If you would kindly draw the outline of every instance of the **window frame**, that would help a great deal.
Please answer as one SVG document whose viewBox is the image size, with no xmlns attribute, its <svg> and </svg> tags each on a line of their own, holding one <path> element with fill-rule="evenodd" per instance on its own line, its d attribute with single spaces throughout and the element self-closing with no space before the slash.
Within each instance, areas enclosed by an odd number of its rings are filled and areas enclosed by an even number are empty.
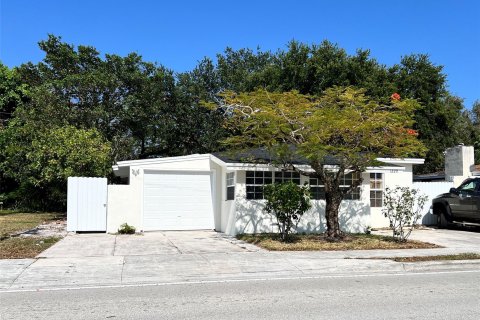
<svg viewBox="0 0 480 320">
<path fill-rule="evenodd" d="M 291 181 L 297 184 L 297 185 L 301 185 L 301 175 L 297 172 L 292 170 L 284 171 L 272 171 L 250 170 L 245 170 L 245 176 L 246 200 L 264 200 L 263 187 L 266 185 L 276 183 L 282 183 Z"/>
<path fill-rule="evenodd" d="M 343 183 L 340 187 L 341 188 L 350 188 L 354 181 L 359 181 L 361 177 L 361 173 L 359 172 L 349 172 L 342 177 Z M 360 200 L 361 192 L 360 185 L 359 185 L 348 194 L 346 194 L 343 200 Z M 347 183 L 347 180 L 351 180 L 350 184 Z M 348 177 L 351 176 L 351 179 Z"/>
<path fill-rule="evenodd" d="M 226 201 L 236 200 L 235 199 L 235 189 L 236 179 L 236 175 L 234 171 L 230 172 L 227 172 L 226 175 L 226 192 L 225 197 Z"/>
<path fill-rule="evenodd" d="M 265 185 L 273 183 L 274 176 L 272 171 L 266 171 L 247 170 L 245 173 L 245 184 L 246 200 L 264 200 L 263 188 Z M 252 179 L 249 183 L 249 179 Z"/>
<path fill-rule="evenodd" d="M 312 196 L 312 200 L 325 200 L 325 187 L 323 184 L 319 184 L 319 178 L 309 177 L 309 184 Z M 357 181 L 361 178 L 361 173 L 357 172 L 352 172 L 345 174 L 342 178 L 342 183 L 339 188 L 350 188 L 353 181 Z M 357 187 L 348 194 L 341 200 L 360 200 L 361 192 L 360 185 Z M 350 184 L 347 184 L 347 181 L 351 181 Z M 311 184 L 313 180 L 314 184 Z M 312 193 L 312 188 L 314 189 Z M 350 178 L 351 175 L 351 180 Z"/>
<path fill-rule="evenodd" d="M 324 185 L 319 183 L 319 178 L 309 177 L 309 184 L 311 196 L 312 201 L 313 200 L 325 200 L 325 187 Z"/>
<path fill-rule="evenodd" d="M 273 183 L 278 183 L 293 182 L 300 186 L 301 182 L 301 176 L 298 172 L 288 170 L 290 171 L 275 171 L 273 177 Z"/>
<path fill-rule="evenodd" d="M 369 174 L 370 180 L 370 207 L 382 207 L 383 205 L 384 183 L 384 174 L 380 172 L 374 172 Z"/>
</svg>

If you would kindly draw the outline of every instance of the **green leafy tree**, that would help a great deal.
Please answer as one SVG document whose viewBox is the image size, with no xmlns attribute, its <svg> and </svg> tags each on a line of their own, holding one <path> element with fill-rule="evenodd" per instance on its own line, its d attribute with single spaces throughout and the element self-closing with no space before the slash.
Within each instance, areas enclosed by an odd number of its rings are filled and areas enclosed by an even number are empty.
<svg viewBox="0 0 480 320">
<path fill-rule="evenodd" d="M 415 173 L 424 173 L 440 171 L 444 169 L 444 159 L 443 152 L 448 148 L 460 143 L 468 144 L 473 143 L 468 137 L 472 134 L 471 129 L 464 126 L 464 120 L 463 113 L 464 109 L 462 100 L 451 95 L 446 89 L 447 85 L 446 76 L 443 72 L 443 67 L 432 63 L 427 54 L 413 54 L 402 57 L 400 62 L 389 69 L 392 81 L 395 85 L 396 90 L 402 97 L 415 99 L 424 107 L 416 111 L 415 116 L 416 123 L 414 128 L 418 131 L 420 140 L 430 147 L 425 156 L 426 160 L 425 165 L 415 168 Z M 464 129 L 460 133 L 459 129 Z"/>
<path fill-rule="evenodd" d="M 404 98 L 416 99 L 423 107 L 416 111 L 414 128 L 418 131 L 418 138 L 429 146 L 425 165 L 416 167 L 415 173 L 443 171 L 444 163 L 443 151 L 447 148 L 460 143 L 471 144 L 477 141 L 472 137 L 476 135 L 468 125 L 462 100 L 450 94 L 447 89 L 447 79 L 442 66 L 434 64 L 426 54 L 413 54 L 402 57 L 399 63 L 389 67 L 380 63 L 370 56 L 370 50 L 359 50 L 351 56 L 343 49 L 328 41 L 310 45 L 295 41 L 291 41 L 284 50 L 279 50 L 275 53 L 240 49 L 235 51 L 229 48 L 222 54 L 218 55 L 218 63 L 212 70 L 219 88 L 240 92 L 252 92 L 261 87 L 272 92 L 280 92 L 296 90 L 303 94 L 317 95 L 334 86 L 353 86 L 366 89 L 365 93 L 383 103 L 388 103 L 392 93 L 397 92 Z"/>
<path fill-rule="evenodd" d="M 295 170 L 303 175 L 318 178 L 321 183 L 325 185 L 327 236 L 331 239 L 337 239 L 343 236 L 339 226 L 338 216 L 340 204 L 344 196 L 361 184 L 361 179 L 353 182 L 350 188 L 341 188 L 342 180 L 346 173 L 361 173 L 369 166 L 377 164 L 377 157 L 406 157 L 424 152 L 424 146 L 417 140 L 416 133 L 412 128 L 414 112 L 420 107 L 416 101 L 394 96 L 388 104 L 382 104 L 365 96 L 362 90 L 350 88 L 336 87 L 328 90 L 320 97 L 306 96 L 295 91 L 282 93 L 273 93 L 261 90 L 251 93 L 239 93 L 228 92 L 223 95 L 224 100 L 221 107 L 225 114 L 225 126 L 232 129 L 235 134 L 227 138 L 224 142 L 228 147 L 235 150 L 253 147 L 264 147 L 269 149 L 280 161 L 283 166 Z M 295 156 L 301 156 L 307 160 L 312 170 L 306 170 L 293 164 Z"/>
<path fill-rule="evenodd" d="M 390 227 L 392 228 L 393 238 L 400 242 L 405 242 L 408 238 L 415 227 L 421 215 L 421 213 L 428 199 L 428 196 L 420 194 L 418 189 L 398 186 L 392 189 L 388 187 L 385 189 L 382 212 L 385 217 L 389 219 Z"/>
<path fill-rule="evenodd" d="M 292 182 L 285 183 L 277 183 L 264 186 L 264 193 L 266 201 L 264 211 L 276 217 L 279 232 L 284 242 L 289 240 L 289 234 L 295 230 L 303 214 L 311 208 L 309 190 L 308 186 L 299 186 Z"/>
<path fill-rule="evenodd" d="M 28 86 L 22 83 L 18 75 L 15 70 L 11 70 L 0 62 L 0 129 L 7 124 L 8 120 L 13 116 L 13 114 L 17 107 L 29 100 Z"/>
<path fill-rule="evenodd" d="M 19 188 L 10 194 L 20 207 L 37 210 L 61 210 L 65 208 L 66 202 L 66 184 L 68 176 L 105 176 L 111 171 L 110 145 L 96 129 L 77 129 L 71 126 L 57 127 L 50 127 L 40 131 L 28 125 L 18 125 L 13 120 L 0 137 L 0 146 L 4 152 L 5 158 L 0 164 L 0 168 L 7 177 L 15 180 L 18 184 Z"/>
<path fill-rule="evenodd" d="M 20 78 L 15 69 L 10 69 L 0 62 L 0 140 L 8 123 L 13 118 L 15 110 L 29 101 L 29 90 L 27 85 L 22 83 Z M 4 174 L 0 168 L 0 198 L 3 198 L 5 194 L 18 187 L 17 183 L 12 179 L 4 175 Z M 0 163 L 4 161 L 6 156 L 4 152 L 0 148 Z M 4 204 L 8 205 L 7 200 Z"/>
</svg>

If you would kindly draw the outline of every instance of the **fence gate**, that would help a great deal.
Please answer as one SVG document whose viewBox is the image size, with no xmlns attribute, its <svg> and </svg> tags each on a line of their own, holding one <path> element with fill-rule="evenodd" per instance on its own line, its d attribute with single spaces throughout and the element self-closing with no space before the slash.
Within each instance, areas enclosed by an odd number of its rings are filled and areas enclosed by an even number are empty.
<svg viewBox="0 0 480 320">
<path fill-rule="evenodd" d="M 453 182 L 413 182 L 413 188 L 421 190 L 420 192 L 428 196 L 428 199 L 420 219 L 419 222 L 424 225 L 433 225 L 437 224 L 437 217 L 430 213 L 430 209 L 432 202 L 433 198 L 443 193 L 447 193 L 450 189 L 455 186 Z"/>
<path fill-rule="evenodd" d="M 67 211 L 67 231 L 89 231 L 106 232 L 106 215 L 107 193 L 107 178 L 77 177 L 68 177 L 68 184 Z"/>
</svg>

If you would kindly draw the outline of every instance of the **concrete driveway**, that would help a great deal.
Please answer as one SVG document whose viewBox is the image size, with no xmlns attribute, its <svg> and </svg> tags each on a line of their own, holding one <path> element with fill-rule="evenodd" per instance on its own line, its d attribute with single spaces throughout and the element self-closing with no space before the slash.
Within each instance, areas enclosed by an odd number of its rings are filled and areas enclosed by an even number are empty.
<svg viewBox="0 0 480 320">
<path fill-rule="evenodd" d="M 143 234 L 131 235 L 89 234 L 71 234 L 66 237 L 50 248 L 40 254 L 37 258 L 57 258 L 80 257 L 123 256 L 143 256 L 156 255 L 218 253 L 250 252 L 261 251 L 258 247 L 239 241 L 234 238 L 212 231 L 202 230 L 200 231 L 177 231 L 147 232 Z"/>
</svg>

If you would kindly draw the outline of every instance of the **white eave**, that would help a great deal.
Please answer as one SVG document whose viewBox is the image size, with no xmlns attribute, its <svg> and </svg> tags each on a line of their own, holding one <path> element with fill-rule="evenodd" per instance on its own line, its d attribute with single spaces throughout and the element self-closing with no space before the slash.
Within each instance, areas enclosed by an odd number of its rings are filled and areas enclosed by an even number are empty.
<svg viewBox="0 0 480 320">
<path fill-rule="evenodd" d="M 227 166 L 223 161 L 214 156 L 210 154 L 193 154 L 193 155 L 159 158 L 133 160 L 121 161 L 116 164 L 112 166 L 114 173 L 119 176 L 123 176 L 127 175 L 131 167 L 145 166 L 158 164 L 179 162 L 197 160 L 210 160 L 214 162 L 223 167 Z"/>
<path fill-rule="evenodd" d="M 416 158 L 377 158 L 377 160 L 385 163 L 396 164 L 424 164 L 425 160 L 426 159 Z"/>
<path fill-rule="evenodd" d="M 238 170 L 243 170 L 266 171 L 271 171 L 273 167 L 274 171 L 279 171 L 282 169 L 281 166 L 276 167 L 272 165 L 268 164 L 241 163 L 227 163 L 227 170 L 237 171 Z M 390 172 L 394 171 L 396 172 L 401 171 L 405 171 L 406 167 L 397 165 L 390 166 L 386 165 L 388 166 L 367 167 L 365 172 L 369 173 L 372 172 Z M 295 165 L 296 168 L 306 171 L 313 171 L 309 165 Z M 338 167 L 334 165 L 325 165 L 329 169 L 334 170 Z"/>
</svg>

